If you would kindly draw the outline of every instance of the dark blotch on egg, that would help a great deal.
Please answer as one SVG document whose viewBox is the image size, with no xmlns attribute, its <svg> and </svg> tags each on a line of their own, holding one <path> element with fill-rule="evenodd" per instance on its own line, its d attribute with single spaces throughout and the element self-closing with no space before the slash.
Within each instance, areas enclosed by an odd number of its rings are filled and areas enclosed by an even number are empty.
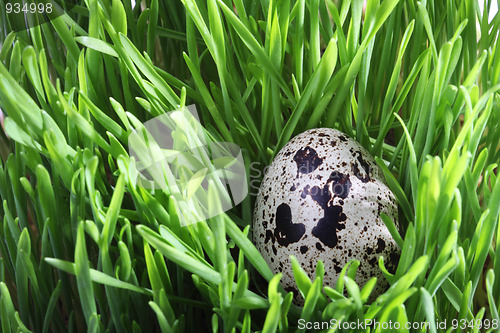
<svg viewBox="0 0 500 333">
<path fill-rule="evenodd" d="M 345 199 L 348 195 L 351 188 L 352 184 L 350 181 L 349 176 L 336 171 L 335 171 L 331 173 L 329 180 L 327 184 L 331 182 L 332 184 L 332 189 L 334 194 L 339 197 L 343 199 Z"/>
<path fill-rule="evenodd" d="M 276 214 L 276 228 L 274 232 L 275 237 L 277 242 L 282 246 L 288 246 L 289 244 L 297 242 L 301 238 L 305 232 L 305 228 L 304 224 L 300 223 L 293 223 L 292 220 L 291 210 L 289 206 L 284 203 L 277 207 Z"/>
<path fill-rule="evenodd" d="M 267 230 L 266 229 L 266 234 L 265 238 L 264 243 L 268 243 L 268 241 L 272 241 L 273 244 L 274 240 L 274 236 L 272 232 L 273 231 Z"/>
<path fill-rule="evenodd" d="M 317 152 L 313 149 L 308 146 L 307 147 L 299 149 L 294 156 L 294 160 L 297 166 L 298 173 L 307 174 L 311 173 L 318 168 L 318 166 L 322 164 L 323 160 L 322 158 L 319 158 Z"/>
<path fill-rule="evenodd" d="M 339 222 L 344 222 L 347 218 L 343 211 L 342 206 L 332 204 L 332 199 L 335 195 L 345 199 L 347 196 L 351 187 L 351 183 L 349 180 L 349 176 L 335 171 L 334 170 L 331 174 L 329 179 L 322 188 L 315 186 L 310 189 L 307 185 L 303 190 L 302 195 L 310 195 L 313 200 L 318 203 L 324 212 L 324 216 L 319 220 L 317 224 L 312 230 L 312 235 L 319 239 L 327 246 L 331 248 L 335 247 L 337 245 L 338 241 L 337 231 L 345 229 L 345 225 Z M 333 194 L 330 188 L 330 184 L 332 186 Z"/>
<path fill-rule="evenodd" d="M 385 241 L 381 238 L 378 238 L 377 243 L 377 248 L 375 249 L 376 253 L 382 253 L 384 250 L 386 246 L 386 245 Z"/>
<path fill-rule="evenodd" d="M 353 162 L 351 167 L 352 171 L 352 172 L 358 179 L 364 183 L 366 183 L 371 180 L 370 179 L 370 167 L 367 162 L 363 159 L 361 154 L 360 152 L 356 152 L 353 156 L 357 159 Z"/>
<path fill-rule="evenodd" d="M 326 208 L 324 217 L 319 220 L 317 225 L 312 229 L 312 234 L 323 242 L 327 247 L 333 248 L 337 245 L 339 237 L 338 238 L 337 231 L 345 229 L 345 225 L 340 223 L 346 220 L 346 215 L 342 211 L 342 207 L 337 205 Z"/>
</svg>

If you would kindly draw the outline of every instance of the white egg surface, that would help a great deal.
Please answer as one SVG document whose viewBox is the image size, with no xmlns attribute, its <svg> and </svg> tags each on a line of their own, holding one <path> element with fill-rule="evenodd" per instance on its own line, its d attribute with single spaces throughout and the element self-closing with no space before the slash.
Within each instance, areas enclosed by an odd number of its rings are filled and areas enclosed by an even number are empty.
<svg viewBox="0 0 500 333">
<path fill-rule="evenodd" d="M 390 271 L 394 271 L 399 259 L 400 250 L 380 217 L 380 213 L 385 213 L 398 225 L 396 199 L 383 180 L 383 174 L 370 154 L 361 145 L 338 130 L 326 128 L 318 128 L 309 130 L 291 139 L 276 156 L 263 178 L 256 201 L 253 222 L 253 236 L 255 245 L 275 274 L 279 272 L 284 273 L 281 282 L 286 291 L 294 291 L 294 299 L 301 302 L 292 272 L 290 255 L 294 255 L 308 274 L 313 280 L 317 261 L 321 259 L 325 267 L 324 285 L 334 287 L 339 274 L 346 263 L 353 259 L 361 261 L 354 280 L 361 286 L 372 277 L 378 277 L 378 282 L 372 294 L 381 294 L 388 285 L 378 265 L 378 257 L 383 256 L 386 268 Z"/>
</svg>

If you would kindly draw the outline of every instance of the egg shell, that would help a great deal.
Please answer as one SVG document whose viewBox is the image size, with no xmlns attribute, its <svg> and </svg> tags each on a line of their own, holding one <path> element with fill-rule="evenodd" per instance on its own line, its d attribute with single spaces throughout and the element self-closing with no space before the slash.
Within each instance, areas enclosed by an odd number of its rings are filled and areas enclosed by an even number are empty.
<svg viewBox="0 0 500 333">
<path fill-rule="evenodd" d="M 396 199 L 384 181 L 383 174 L 370 154 L 357 142 L 338 130 L 326 128 L 319 128 L 306 131 L 290 140 L 276 156 L 263 178 L 256 201 L 253 220 L 253 238 L 256 246 L 274 273 L 283 273 L 281 283 L 285 290 L 294 292 L 294 299 L 299 305 L 303 300 L 297 289 L 292 270 L 290 255 L 294 255 L 312 280 L 315 276 L 315 267 L 318 260 L 322 260 L 325 268 L 324 284 L 333 288 L 344 265 L 354 258 L 360 261 L 355 280 L 361 287 L 374 275 L 379 279 L 372 295 L 382 294 L 389 287 L 378 265 L 378 257 L 383 256 L 388 271 L 394 271 L 399 260 L 400 250 L 380 217 L 381 212 L 387 215 L 398 225 Z"/>
</svg>

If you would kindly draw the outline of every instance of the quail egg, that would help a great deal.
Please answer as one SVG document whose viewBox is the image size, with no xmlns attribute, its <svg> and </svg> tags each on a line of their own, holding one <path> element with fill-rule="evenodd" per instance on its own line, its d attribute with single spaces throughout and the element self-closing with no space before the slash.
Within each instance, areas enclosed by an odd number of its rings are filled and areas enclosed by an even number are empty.
<svg viewBox="0 0 500 333">
<path fill-rule="evenodd" d="M 374 276 L 378 278 L 378 282 L 371 296 L 380 294 L 389 286 L 378 266 L 378 257 L 383 256 L 388 270 L 395 270 L 401 252 L 380 216 L 381 212 L 387 215 L 397 224 L 397 204 L 393 194 L 385 183 L 382 172 L 367 150 L 354 140 L 338 130 L 327 128 L 318 128 L 309 130 L 291 139 L 276 156 L 264 176 L 256 200 L 253 221 L 253 236 L 255 245 L 275 274 L 283 273 L 281 283 L 285 290 L 294 292 L 294 300 L 299 304 L 303 301 L 297 289 L 292 271 L 290 255 L 294 255 L 312 280 L 317 261 L 322 259 L 325 269 L 324 284 L 333 288 L 344 265 L 354 258 L 360 261 L 355 280 L 361 286 Z"/>
</svg>

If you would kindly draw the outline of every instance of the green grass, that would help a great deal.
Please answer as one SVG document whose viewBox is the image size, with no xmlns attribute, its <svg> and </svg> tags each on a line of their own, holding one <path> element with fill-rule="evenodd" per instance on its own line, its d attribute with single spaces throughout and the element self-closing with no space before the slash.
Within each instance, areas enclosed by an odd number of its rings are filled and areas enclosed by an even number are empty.
<svg viewBox="0 0 500 333">
<path fill-rule="evenodd" d="M 0 0 L 0 107 L 5 117 L 0 138 L 0 217 L 0 313 L 2 332 L 151 332 L 215 331 L 220 332 L 300 332 L 299 321 L 374 320 L 381 322 L 430 322 L 429 332 L 446 331 L 435 322 L 459 323 L 499 319 L 500 295 L 500 179 L 497 172 L 500 159 L 500 13 L 488 22 L 488 10 L 482 17 L 477 1 L 368 1 L 364 9 L 363 1 L 218 0 L 142 1 L 133 7 L 129 1 L 81 0 L 71 12 L 46 23 L 14 34 L 11 28 L 24 22 L 9 22 L 4 11 L 6 0 Z M 225 214 L 183 228 L 181 218 L 190 212 L 166 190 L 149 191 L 137 186 L 135 164 L 127 152 L 127 137 L 136 126 L 163 113 L 196 103 L 208 140 L 237 143 L 243 150 L 249 180 L 252 176 L 251 162 L 263 168 L 292 136 L 314 127 L 336 127 L 358 141 L 374 155 L 399 203 L 400 233 L 389 218 L 383 218 L 403 252 L 395 274 L 386 271 L 382 257 L 378 264 L 392 287 L 373 301 L 369 298 L 375 282 L 360 287 L 353 281 L 359 261 L 346 265 L 336 286 L 323 286 L 324 266 L 319 262 L 312 282 L 295 260 L 292 268 L 306 306 L 297 308 L 251 242 L 252 196 Z"/>
</svg>

